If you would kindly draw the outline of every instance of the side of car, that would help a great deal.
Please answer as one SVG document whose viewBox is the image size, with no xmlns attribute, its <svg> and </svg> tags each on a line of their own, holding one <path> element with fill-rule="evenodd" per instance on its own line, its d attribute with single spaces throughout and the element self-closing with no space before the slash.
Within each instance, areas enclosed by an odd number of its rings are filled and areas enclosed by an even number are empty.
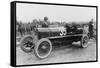
<svg viewBox="0 0 100 68">
<path fill-rule="evenodd" d="M 72 44 L 70 43 L 80 41 L 80 47 L 85 48 L 89 45 L 87 45 L 89 39 L 88 38 L 87 33 L 82 32 L 85 30 L 81 29 L 82 30 L 78 29 L 77 28 L 77 32 L 80 32 L 78 33 L 77 34 L 75 30 L 75 32 L 71 31 L 69 32 L 71 33 L 67 33 L 67 31 L 68 29 L 64 27 L 56 27 L 54 28 L 37 28 L 37 32 L 32 34 L 33 35 L 28 35 L 24 36 L 21 40 L 21 48 L 24 52 L 28 53 L 33 51 L 33 49 L 35 54 L 38 58 L 43 59 L 49 56 L 52 50 L 52 45 L 54 42 L 54 41 L 58 42 L 62 42 L 62 43 L 66 42 Z"/>
</svg>

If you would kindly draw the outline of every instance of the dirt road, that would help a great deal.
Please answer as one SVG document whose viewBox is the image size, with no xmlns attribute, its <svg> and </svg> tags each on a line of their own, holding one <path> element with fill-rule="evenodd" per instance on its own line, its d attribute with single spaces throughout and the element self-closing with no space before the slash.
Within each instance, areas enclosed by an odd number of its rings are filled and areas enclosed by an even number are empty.
<svg viewBox="0 0 100 68">
<path fill-rule="evenodd" d="M 16 46 L 17 50 L 16 48 L 17 52 L 16 50 L 17 54 L 16 52 L 17 56 L 16 58 L 17 60 L 17 65 L 23 65 L 38 64 L 53 63 L 69 62 L 86 61 L 96 60 L 96 42 L 92 41 L 91 40 L 88 44 L 88 47 L 86 48 L 82 48 L 78 47 L 79 45 L 79 43 L 76 43 L 72 45 L 57 45 L 53 47 L 53 50 L 49 56 L 49 57 L 42 60 L 38 59 L 34 54 L 34 52 L 30 53 L 26 53 L 21 50 L 19 45 L 17 48 Z"/>
</svg>

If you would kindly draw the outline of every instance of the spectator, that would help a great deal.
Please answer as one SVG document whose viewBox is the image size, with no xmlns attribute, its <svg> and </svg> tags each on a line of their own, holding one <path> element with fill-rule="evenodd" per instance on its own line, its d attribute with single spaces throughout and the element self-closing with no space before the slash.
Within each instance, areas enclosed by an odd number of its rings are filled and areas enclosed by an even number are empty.
<svg viewBox="0 0 100 68">
<path fill-rule="evenodd" d="M 89 23 L 89 33 L 91 39 L 93 36 L 93 19 L 91 19 L 91 21 Z"/>
</svg>

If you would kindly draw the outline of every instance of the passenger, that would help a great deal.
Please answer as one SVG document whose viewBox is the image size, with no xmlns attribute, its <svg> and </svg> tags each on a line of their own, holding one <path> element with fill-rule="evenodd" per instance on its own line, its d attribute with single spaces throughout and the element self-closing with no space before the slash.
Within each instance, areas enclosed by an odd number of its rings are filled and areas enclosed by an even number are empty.
<svg viewBox="0 0 100 68">
<path fill-rule="evenodd" d="M 43 22 L 42 27 L 48 27 L 49 24 L 48 17 L 44 17 L 44 21 Z"/>
</svg>

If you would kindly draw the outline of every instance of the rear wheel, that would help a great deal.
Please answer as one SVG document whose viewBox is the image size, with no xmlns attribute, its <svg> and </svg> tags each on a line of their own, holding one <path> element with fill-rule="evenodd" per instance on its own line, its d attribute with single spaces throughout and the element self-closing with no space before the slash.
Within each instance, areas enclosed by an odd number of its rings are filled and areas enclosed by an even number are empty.
<svg viewBox="0 0 100 68">
<path fill-rule="evenodd" d="M 35 47 L 34 51 L 35 49 L 34 53 L 35 51 L 35 54 L 38 58 L 43 59 L 49 56 L 52 50 L 52 44 L 50 40 L 45 38 L 42 39 L 41 38 Z"/>
<path fill-rule="evenodd" d="M 87 35 L 83 35 L 80 42 L 82 48 L 86 48 L 88 45 L 88 43 L 89 39 Z"/>
</svg>

